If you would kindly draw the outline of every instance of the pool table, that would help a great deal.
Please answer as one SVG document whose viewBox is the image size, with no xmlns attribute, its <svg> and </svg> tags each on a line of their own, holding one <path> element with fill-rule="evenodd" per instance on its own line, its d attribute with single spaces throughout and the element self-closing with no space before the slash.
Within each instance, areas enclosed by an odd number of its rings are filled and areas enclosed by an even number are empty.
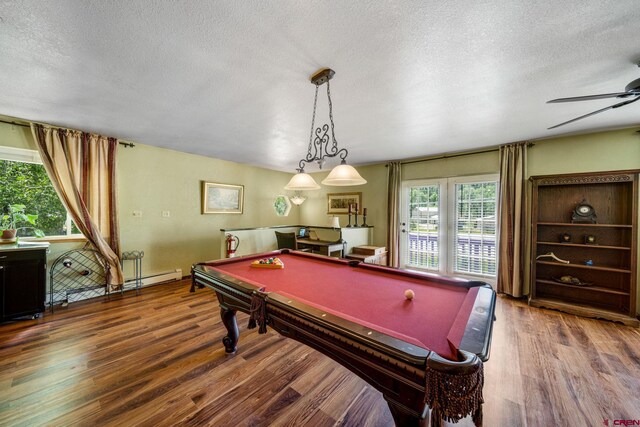
<svg viewBox="0 0 640 427">
<path fill-rule="evenodd" d="M 398 426 L 426 424 L 426 415 L 431 409 L 431 426 L 438 426 L 444 420 L 455 422 L 470 414 L 477 426 L 482 424 L 483 361 L 488 360 L 495 306 L 495 293 L 489 285 L 483 282 L 429 275 L 284 249 L 272 252 L 195 264 L 192 269 L 192 287 L 209 287 L 215 291 L 220 305 L 222 321 L 228 331 L 222 342 L 227 353 L 236 353 L 239 336 L 236 315 L 237 310 L 251 314 L 248 328 L 259 327 L 260 334 L 266 332 L 268 326 L 282 334 L 310 346 L 335 360 L 358 375 L 382 393 Z M 276 256 L 285 264 L 283 269 L 251 268 L 251 262 Z M 415 296 L 411 299 L 405 298 L 405 290 L 413 290 Z"/>
</svg>

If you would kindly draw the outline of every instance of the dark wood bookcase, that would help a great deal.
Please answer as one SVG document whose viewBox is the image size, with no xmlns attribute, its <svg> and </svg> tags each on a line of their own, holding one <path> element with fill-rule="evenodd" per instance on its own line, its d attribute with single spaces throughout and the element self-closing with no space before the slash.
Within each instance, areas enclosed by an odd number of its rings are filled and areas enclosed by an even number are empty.
<svg viewBox="0 0 640 427">
<path fill-rule="evenodd" d="M 638 171 L 618 171 L 614 172 L 536 176 L 532 177 L 532 244 L 530 305 L 555 309 L 583 316 L 607 319 L 635 326 L 640 324 L 636 311 L 636 300 L 638 213 Z M 571 223 L 573 209 L 583 200 L 592 205 L 597 216 L 597 223 Z M 539 255 L 554 253 L 559 259 L 571 261 L 565 264 L 549 258 L 537 259 Z M 580 280 L 581 285 L 559 282 L 563 276 L 571 276 Z M 587 235 L 595 237 L 595 244 L 585 244 Z M 569 241 L 562 240 L 565 233 L 571 237 Z M 592 265 L 585 264 L 590 260 Z"/>
</svg>

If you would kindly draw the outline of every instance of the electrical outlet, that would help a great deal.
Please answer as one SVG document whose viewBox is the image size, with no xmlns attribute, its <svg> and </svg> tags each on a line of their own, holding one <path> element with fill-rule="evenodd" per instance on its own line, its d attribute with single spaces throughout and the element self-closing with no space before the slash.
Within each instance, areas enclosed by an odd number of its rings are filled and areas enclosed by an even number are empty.
<svg viewBox="0 0 640 427">
<path fill-rule="evenodd" d="M 134 217 L 142 217 L 142 211 L 136 210 L 135 210 L 132 212 Z"/>
<path fill-rule="evenodd" d="M 162 211 L 162 217 L 163 217 L 167 218 L 171 216 L 170 211 Z"/>
</svg>

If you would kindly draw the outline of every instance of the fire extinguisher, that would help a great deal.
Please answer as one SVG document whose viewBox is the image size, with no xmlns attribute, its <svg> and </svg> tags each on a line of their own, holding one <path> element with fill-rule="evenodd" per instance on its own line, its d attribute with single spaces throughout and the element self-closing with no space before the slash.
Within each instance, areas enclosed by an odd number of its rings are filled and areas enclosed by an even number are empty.
<svg viewBox="0 0 640 427">
<path fill-rule="evenodd" d="M 232 258 L 235 257 L 235 253 L 239 246 L 239 238 L 236 236 L 230 234 L 226 234 L 226 240 L 225 238 L 226 246 L 226 254 L 228 258 Z"/>
</svg>

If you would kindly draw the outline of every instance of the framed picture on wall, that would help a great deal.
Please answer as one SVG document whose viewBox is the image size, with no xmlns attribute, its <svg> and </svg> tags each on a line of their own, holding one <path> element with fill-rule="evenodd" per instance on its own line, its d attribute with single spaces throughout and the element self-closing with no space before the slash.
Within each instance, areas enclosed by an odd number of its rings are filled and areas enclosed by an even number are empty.
<svg viewBox="0 0 640 427">
<path fill-rule="evenodd" d="M 361 199 L 363 194 L 360 192 L 355 192 L 353 193 L 328 193 L 327 196 L 328 207 L 327 214 L 347 214 L 348 210 L 349 204 L 355 205 L 356 203 L 358 206 L 358 210 L 361 211 L 362 207 Z"/>
<path fill-rule="evenodd" d="M 221 213 L 238 214 L 243 214 L 243 200 L 244 186 L 240 185 L 232 185 L 206 182 L 202 181 L 202 214 L 217 214 Z"/>
</svg>

